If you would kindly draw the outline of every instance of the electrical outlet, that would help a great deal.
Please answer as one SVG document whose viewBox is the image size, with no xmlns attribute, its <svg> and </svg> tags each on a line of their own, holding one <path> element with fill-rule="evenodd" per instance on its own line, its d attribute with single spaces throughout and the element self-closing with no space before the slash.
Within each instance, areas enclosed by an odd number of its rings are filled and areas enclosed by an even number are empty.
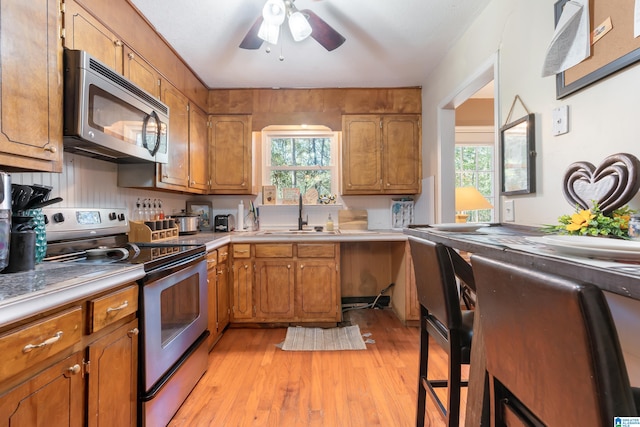
<svg viewBox="0 0 640 427">
<path fill-rule="evenodd" d="M 507 222 L 513 222 L 515 221 L 514 200 L 508 200 L 504 202 L 504 221 Z"/>
</svg>

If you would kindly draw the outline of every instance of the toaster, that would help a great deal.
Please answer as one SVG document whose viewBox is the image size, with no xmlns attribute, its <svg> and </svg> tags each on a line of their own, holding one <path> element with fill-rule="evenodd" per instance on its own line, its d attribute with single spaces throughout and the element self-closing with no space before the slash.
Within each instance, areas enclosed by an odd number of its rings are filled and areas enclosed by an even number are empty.
<svg viewBox="0 0 640 427">
<path fill-rule="evenodd" d="M 231 214 L 226 214 L 224 215 L 216 215 L 214 219 L 214 231 L 219 232 L 229 232 L 235 230 L 235 217 Z"/>
</svg>

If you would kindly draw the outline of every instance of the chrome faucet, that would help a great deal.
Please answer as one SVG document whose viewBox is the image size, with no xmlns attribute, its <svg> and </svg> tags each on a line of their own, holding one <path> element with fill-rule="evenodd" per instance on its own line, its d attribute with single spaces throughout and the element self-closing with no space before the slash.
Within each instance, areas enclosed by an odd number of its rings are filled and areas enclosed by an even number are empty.
<svg viewBox="0 0 640 427">
<path fill-rule="evenodd" d="M 299 207 L 298 226 L 298 230 L 303 230 L 303 226 L 308 224 L 308 214 L 306 220 L 303 220 L 302 216 L 303 206 L 303 199 L 301 194 L 299 197 Z"/>
</svg>

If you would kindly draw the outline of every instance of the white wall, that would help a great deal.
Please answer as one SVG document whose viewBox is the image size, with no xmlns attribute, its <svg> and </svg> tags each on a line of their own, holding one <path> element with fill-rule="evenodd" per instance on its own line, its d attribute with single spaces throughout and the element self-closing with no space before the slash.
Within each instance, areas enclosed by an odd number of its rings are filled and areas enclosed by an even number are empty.
<svg viewBox="0 0 640 427">
<path fill-rule="evenodd" d="M 425 78 L 423 85 L 423 157 L 424 177 L 441 173 L 440 168 L 453 168 L 453 164 L 439 165 L 437 160 L 438 128 L 438 105 L 481 67 L 492 55 L 499 54 L 498 76 L 499 96 L 496 100 L 500 110 L 499 124 L 503 125 L 515 96 L 519 95 L 530 112 L 536 113 L 537 189 L 535 194 L 514 197 L 516 223 L 533 225 L 555 223 L 559 215 L 572 212 L 574 208 L 563 198 L 562 179 L 568 165 L 577 161 L 588 161 L 597 166 L 606 157 L 612 154 L 624 152 L 640 157 L 638 103 L 640 92 L 640 66 L 633 66 L 562 100 L 556 100 L 554 77 L 540 77 L 546 49 L 554 31 L 554 0 L 493 0 L 449 52 L 434 72 Z M 558 136 L 551 135 L 551 112 L 559 105 L 569 105 L 569 133 Z M 515 109 L 513 119 L 525 115 L 524 110 L 520 107 Z M 640 208 L 640 199 L 637 195 L 630 204 L 633 208 Z"/>
</svg>

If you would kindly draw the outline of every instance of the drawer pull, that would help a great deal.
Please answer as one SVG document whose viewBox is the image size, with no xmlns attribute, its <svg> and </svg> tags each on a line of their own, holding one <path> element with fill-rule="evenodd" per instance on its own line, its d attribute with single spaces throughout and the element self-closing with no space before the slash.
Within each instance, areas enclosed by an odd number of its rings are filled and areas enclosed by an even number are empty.
<svg viewBox="0 0 640 427">
<path fill-rule="evenodd" d="M 41 343 L 39 344 L 29 344 L 25 346 L 22 350 L 23 353 L 28 353 L 35 349 L 43 348 L 43 347 L 54 344 L 55 342 L 59 341 L 63 334 L 63 332 L 62 331 L 58 331 L 53 337 L 47 339 Z"/>
<path fill-rule="evenodd" d="M 247 253 L 248 251 L 249 250 L 243 249 L 244 250 L 238 249 L 234 250 L 235 253 Z M 227 254 L 222 254 L 225 255 Z"/>
<path fill-rule="evenodd" d="M 79 373 L 81 369 L 81 368 L 79 364 L 75 364 L 67 369 L 67 372 L 73 375 L 75 375 Z"/>
<path fill-rule="evenodd" d="M 111 307 L 107 308 L 106 312 L 109 313 L 119 311 L 125 309 L 127 306 L 128 308 L 128 302 L 126 299 L 122 304 L 116 307 Z"/>
<path fill-rule="evenodd" d="M 128 336 L 131 337 L 139 334 L 139 330 L 138 328 L 134 328 L 130 330 L 127 333 Z"/>
</svg>

